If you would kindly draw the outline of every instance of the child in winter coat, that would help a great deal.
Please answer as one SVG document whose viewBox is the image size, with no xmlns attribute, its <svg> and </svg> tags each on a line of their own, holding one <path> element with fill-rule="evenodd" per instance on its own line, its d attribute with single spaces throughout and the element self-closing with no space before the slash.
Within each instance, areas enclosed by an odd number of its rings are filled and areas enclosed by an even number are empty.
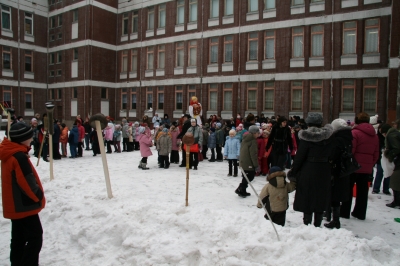
<svg viewBox="0 0 400 266">
<path fill-rule="evenodd" d="M 172 142 L 171 138 L 168 134 L 168 130 L 167 128 L 163 128 L 162 132 L 159 136 L 157 140 L 157 150 L 159 154 L 160 162 L 159 168 L 163 168 L 168 169 L 170 164 L 169 161 L 169 155 L 171 151 L 172 147 Z"/>
<path fill-rule="evenodd" d="M 91 145 L 92 145 L 93 156 L 97 156 L 96 155 L 101 153 L 100 150 L 99 142 L 97 132 L 95 128 L 90 134 L 89 136 Z"/>
<path fill-rule="evenodd" d="M 232 176 L 232 164 L 234 169 L 233 176 L 236 177 L 238 176 L 238 171 L 237 162 L 239 158 L 240 152 L 240 146 L 241 146 L 240 142 L 236 137 L 235 139 L 236 131 L 234 130 L 230 130 L 229 132 L 229 136 L 226 141 L 225 143 L 224 152 L 224 159 L 228 159 L 229 165 L 229 171 L 227 176 Z"/>
<path fill-rule="evenodd" d="M 215 128 L 212 127 L 210 130 L 210 135 L 208 137 L 208 147 L 211 151 L 211 157 L 209 161 L 210 162 L 215 162 L 215 155 L 216 141 Z"/>
<path fill-rule="evenodd" d="M 64 124 L 66 123 L 62 123 L 61 125 L 62 129 L 61 133 L 60 138 L 62 153 L 62 157 L 67 157 L 67 152 L 68 134 L 68 127 Z"/>
<path fill-rule="evenodd" d="M 134 149 L 134 141 L 133 136 L 134 132 L 133 129 L 133 125 L 131 121 L 128 125 L 128 139 L 127 152 L 132 152 Z"/>
<path fill-rule="evenodd" d="M 106 142 L 107 148 L 107 152 L 105 153 L 112 153 L 111 146 L 112 141 L 113 143 L 113 125 L 112 123 L 108 123 L 108 125 L 104 130 L 104 138 Z"/>
<path fill-rule="evenodd" d="M 248 130 L 244 129 L 242 124 L 239 124 L 238 128 L 237 126 L 236 129 L 236 133 L 237 131 L 236 138 L 238 138 L 241 143 L 243 138 L 244 133 L 248 132 L 246 131 Z"/>
<path fill-rule="evenodd" d="M 217 123 L 216 126 L 216 160 L 217 162 L 221 162 L 223 161 L 222 148 L 223 146 L 224 148 L 225 140 L 225 135 L 224 130 L 222 127 L 221 123 Z"/>
<path fill-rule="evenodd" d="M 286 218 L 286 211 L 288 208 L 288 193 L 289 193 L 295 190 L 296 186 L 295 180 L 291 178 L 290 183 L 286 183 L 286 173 L 276 166 L 272 166 L 270 170 L 267 179 L 269 183 L 264 186 L 260 193 L 260 197 L 268 212 L 273 222 L 284 227 Z M 258 200 L 257 204 L 257 208 L 261 208 L 262 206 Z M 266 213 L 264 218 L 268 219 L 268 215 Z"/>
<path fill-rule="evenodd" d="M 141 126 L 140 128 L 139 126 L 139 134 L 140 134 L 138 138 L 140 147 L 140 150 L 142 158 L 140 162 L 138 167 L 142 169 L 143 170 L 148 170 L 147 165 L 147 158 L 152 155 L 151 149 L 149 148 L 153 146 L 152 141 L 151 135 L 148 131 L 147 132 L 145 127 Z"/>
<path fill-rule="evenodd" d="M 68 140 L 68 144 L 69 142 L 71 156 L 68 158 L 76 158 L 77 156 L 77 147 L 79 140 L 79 132 L 78 127 L 76 123 L 74 123 L 69 135 Z"/>
<path fill-rule="evenodd" d="M 180 158 L 179 160 L 179 155 L 180 139 L 179 141 L 177 137 L 179 134 L 179 128 L 174 125 L 173 124 L 170 128 L 171 139 L 172 143 L 170 159 L 170 163 L 171 163 L 179 164 Z"/>
<path fill-rule="evenodd" d="M 134 143 L 134 150 L 138 150 L 140 149 L 139 144 L 138 138 L 140 134 L 139 133 L 139 126 L 140 126 L 138 121 L 137 120 L 134 124 L 134 127 L 135 131 L 133 131 Z"/>
<path fill-rule="evenodd" d="M 115 151 L 113 152 L 121 153 L 121 149 L 120 144 L 122 134 L 121 129 L 121 125 L 117 124 L 116 126 L 115 124 L 115 129 L 113 135 L 113 139 L 114 149 Z"/>
<path fill-rule="evenodd" d="M 268 142 L 268 137 L 269 139 L 270 132 L 266 130 L 264 130 L 261 136 L 257 139 L 258 147 L 258 161 L 260 168 L 260 172 L 256 173 L 256 176 L 262 175 L 265 176 L 267 175 L 269 169 L 268 164 L 268 157 L 271 151 L 271 147 L 267 152 L 265 148 Z"/>
</svg>

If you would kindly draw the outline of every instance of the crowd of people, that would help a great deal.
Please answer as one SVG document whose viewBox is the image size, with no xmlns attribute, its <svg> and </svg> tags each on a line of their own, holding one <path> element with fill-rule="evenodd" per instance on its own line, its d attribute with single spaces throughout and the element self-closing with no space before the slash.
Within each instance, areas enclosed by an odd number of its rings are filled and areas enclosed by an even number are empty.
<svg viewBox="0 0 400 266">
<path fill-rule="evenodd" d="M 400 119 L 391 125 L 378 120 L 377 116 L 371 116 L 362 112 L 357 115 L 354 122 L 336 119 L 329 124 L 323 125 L 323 119 L 320 113 L 309 113 L 305 120 L 295 116 L 288 119 L 282 116 L 267 117 L 248 114 L 243 118 L 239 115 L 226 121 L 215 115 L 211 116 L 202 125 L 188 114 L 184 114 L 178 121 L 171 121 L 166 113 L 161 119 L 157 114 L 151 119 L 144 115 L 141 121 L 129 122 L 127 118 L 122 119 L 121 124 L 115 123 L 113 118 L 107 116 L 108 124 L 101 132 L 104 143 L 100 143 L 97 131 L 90 126 L 89 117 L 84 120 L 78 115 L 70 128 L 56 119 L 46 124 L 46 113 L 41 117 L 37 113 L 28 126 L 22 117 L 16 117 L 12 123 L 9 134 L 11 141 L 6 137 L 0 145 L 0 158 L 2 166 L 3 207 L 4 217 L 12 220 L 11 262 L 35 261 L 40 251 L 42 240 L 42 230 L 38 214 L 45 204 L 44 194 L 38 175 L 26 155 L 33 145 L 34 156 L 49 160 L 48 128 L 53 127 L 53 160 L 69 157 L 73 159 L 83 156 L 83 150 L 92 150 L 94 156 L 100 153 L 100 145 L 105 145 L 108 154 L 126 152 L 140 151 L 142 157 L 137 168 L 148 171 L 148 158 L 157 150 L 158 168 L 168 169 L 172 163 L 198 171 L 200 160 L 208 163 L 227 162 L 227 176 L 238 177 L 241 169 L 242 179 L 235 192 L 240 197 L 252 196 L 247 191 L 248 184 L 257 176 L 267 176 L 267 182 L 260 194 L 262 201 L 257 203 L 258 208 L 264 206 L 268 212 L 264 218 L 271 218 L 274 223 L 284 226 L 289 205 L 289 193 L 296 190 L 292 209 L 303 213 L 303 224 L 320 227 L 324 216 L 328 222 L 323 225 L 331 229 L 341 227 L 340 218 L 348 219 L 352 216 L 360 220 L 366 220 L 369 187 L 373 186 L 372 193 L 376 194 L 382 192 L 390 196 L 389 187 L 393 192 L 393 202 L 386 205 L 391 208 L 400 208 Z M 186 133 L 191 133 L 195 142 L 190 147 L 189 162 L 186 162 L 186 147 L 182 141 Z M 350 173 L 343 174 L 346 157 L 357 162 L 357 168 Z M 17 181 L 19 188 L 24 192 L 19 195 L 12 195 L 16 185 L 13 181 L 13 172 L 18 173 Z M 351 211 L 354 184 L 357 192 L 354 207 Z"/>
</svg>

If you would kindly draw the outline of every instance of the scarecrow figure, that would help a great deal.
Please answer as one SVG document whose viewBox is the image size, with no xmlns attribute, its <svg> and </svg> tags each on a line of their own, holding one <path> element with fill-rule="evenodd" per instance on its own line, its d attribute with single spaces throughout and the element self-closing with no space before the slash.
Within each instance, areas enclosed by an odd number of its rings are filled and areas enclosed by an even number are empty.
<svg viewBox="0 0 400 266">
<path fill-rule="evenodd" d="M 198 101 L 197 97 L 195 96 L 193 96 L 190 101 L 189 110 L 189 112 L 192 118 L 196 119 L 199 126 L 202 125 L 201 117 L 202 115 L 202 109 L 201 105 Z"/>
</svg>

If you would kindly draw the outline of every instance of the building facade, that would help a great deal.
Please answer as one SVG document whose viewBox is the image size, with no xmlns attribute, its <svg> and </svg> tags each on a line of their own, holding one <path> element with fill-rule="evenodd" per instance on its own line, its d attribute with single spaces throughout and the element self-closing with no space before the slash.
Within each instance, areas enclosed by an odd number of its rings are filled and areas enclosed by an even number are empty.
<svg viewBox="0 0 400 266">
<path fill-rule="evenodd" d="M 338 117 L 353 120 L 357 112 L 365 111 L 371 115 L 378 114 L 381 120 L 391 121 L 396 120 L 399 95 L 400 1 L 392 0 L 141 0 L 39 0 L 33 1 L 1 0 L 1 25 L 0 42 L 2 57 L 0 84 L 0 100 L 4 105 L 13 107 L 20 114 L 28 118 L 38 112 L 45 113 L 44 103 L 50 101 L 56 105 L 54 117 L 72 122 L 76 115 L 86 116 L 100 112 L 120 120 L 125 117 L 132 121 L 140 120 L 143 115 L 166 114 L 175 119 L 188 111 L 189 98 L 196 95 L 202 105 L 204 119 L 215 113 L 225 119 L 249 113 L 268 116 L 278 115 L 306 117 L 308 112 L 321 112 L 326 123 Z"/>
</svg>

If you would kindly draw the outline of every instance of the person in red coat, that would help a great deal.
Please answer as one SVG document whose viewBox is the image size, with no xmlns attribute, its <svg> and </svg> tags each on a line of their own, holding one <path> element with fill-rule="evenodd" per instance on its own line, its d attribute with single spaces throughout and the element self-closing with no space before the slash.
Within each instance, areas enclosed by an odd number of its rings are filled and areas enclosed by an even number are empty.
<svg viewBox="0 0 400 266">
<path fill-rule="evenodd" d="M 268 157 L 270 153 L 271 149 L 271 148 L 267 151 L 265 148 L 267 144 L 270 133 L 269 131 L 263 129 L 262 134 L 258 139 L 257 137 L 258 151 L 258 161 L 260 168 L 260 172 L 257 172 L 256 175 L 257 176 L 261 175 L 266 176 L 269 171 L 268 162 Z"/>
<path fill-rule="evenodd" d="M 85 129 L 81 120 L 80 119 L 78 120 L 77 118 L 76 122 L 78 127 L 79 135 L 78 144 L 78 148 L 77 157 L 82 157 L 83 153 L 83 149 L 85 134 Z"/>
<path fill-rule="evenodd" d="M 356 202 L 353 211 L 351 215 L 360 220 L 365 220 L 366 216 L 368 197 L 368 192 L 369 188 L 368 183 L 369 176 L 371 175 L 373 168 L 379 157 L 379 139 L 373 126 L 369 124 L 370 118 L 367 113 L 361 112 L 355 118 L 355 126 L 352 131 L 353 140 L 352 141 L 352 152 L 357 162 L 360 164 L 361 168 L 354 173 L 350 175 L 350 200 L 341 204 L 340 216 L 344 218 L 350 218 L 351 205 L 352 205 L 352 194 L 354 183 L 357 187 Z"/>
<path fill-rule="evenodd" d="M 43 188 L 39 177 L 29 158 L 28 154 L 33 135 L 32 128 L 23 123 L 19 122 L 10 127 L 10 139 L 4 138 L 0 145 L 1 175 L 3 215 L 7 219 L 11 219 L 11 246 L 10 259 L 11 265 L 39 265 L 39 255 L 42 245 L 43 232 L 40 220 L 38 214 L 45 206 L 45 200 Z"/>
</svg>

